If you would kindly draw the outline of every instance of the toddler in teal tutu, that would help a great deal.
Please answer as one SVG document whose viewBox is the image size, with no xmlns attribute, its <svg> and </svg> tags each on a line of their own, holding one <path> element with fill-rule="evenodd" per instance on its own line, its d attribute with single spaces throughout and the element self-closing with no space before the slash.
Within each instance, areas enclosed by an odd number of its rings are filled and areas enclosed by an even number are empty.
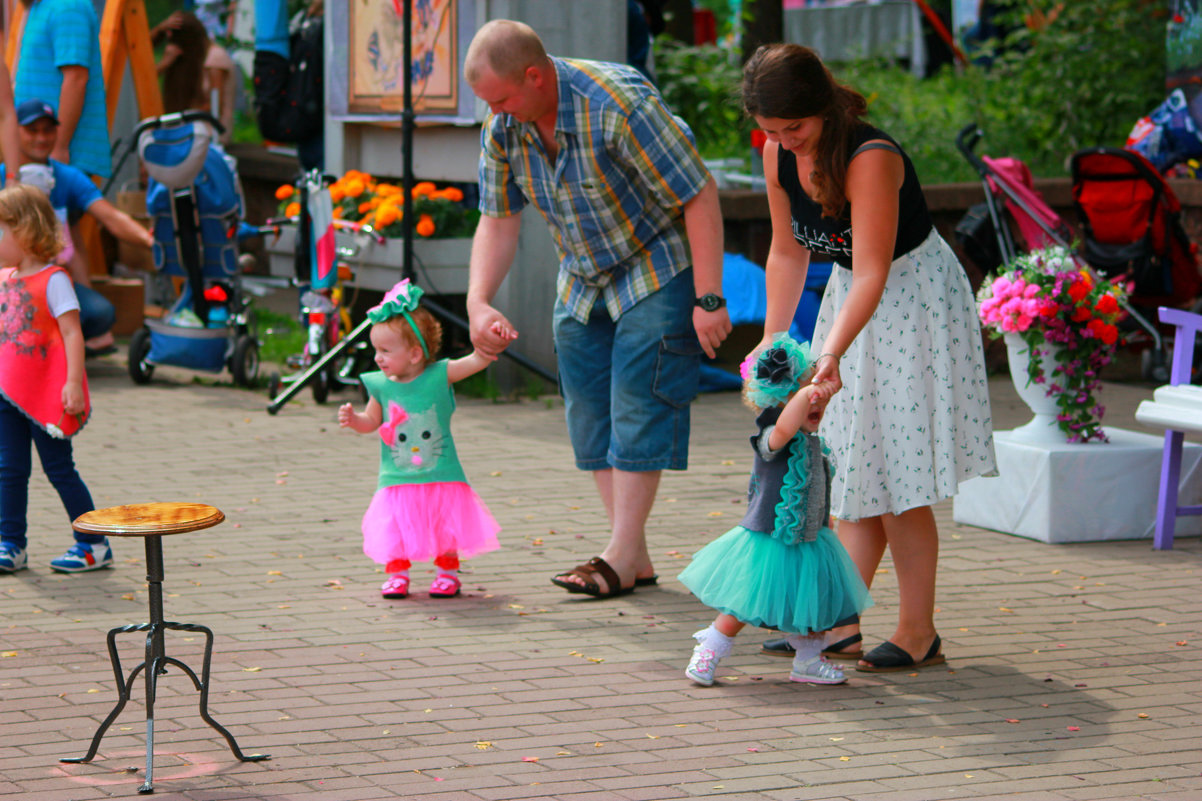
<svg viewBox="0 0 1202 801">
<path fill-rule="evenodd" d="M 748 492 L 748 510 L 740 524 L 699 551 L 679 578 L 703 603 L 721 612 L 709 627 L 693 635 L 697 642 L 685 674 L 697 684 L 712 686 L 718 662 L 730 653 L 734 636 L 747 624 L 780 630 L 796 651 L 789 679 L 802 683 L 838 684 L 846 681 L 841 668 L 828 662 L 822 654 L 824 631 L 872 605 L 867 589 L 849 555 L 829 527 L 829 453 L 815 432 L 835 387 L 834 383 L 802 384 L 811 365 L 807 346 L 784 334 L 777 334 L 771 346 L 748 358 L 742 366 L 745 403 L 757 411 L 758 432 L 750 438 L 754 457 Z"/>
</svg>

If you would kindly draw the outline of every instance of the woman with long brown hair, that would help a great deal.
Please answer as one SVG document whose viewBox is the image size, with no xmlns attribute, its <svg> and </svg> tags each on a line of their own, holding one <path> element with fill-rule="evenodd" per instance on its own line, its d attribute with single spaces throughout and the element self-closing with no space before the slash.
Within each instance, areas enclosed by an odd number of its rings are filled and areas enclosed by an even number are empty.
<svg viewBox="0 0 1202 801">
<path fill-rule="evenodd" d="M 210 110 L 225 129 L 220 141 L 227 145 L 232 135 L 234 96 L 235 66 L 228 53 L 222 47 L 211 40 L 204 25 L 192 12 L 176 11 L 152 30 L 152 39 L 166 35 L 167 42 L 157 68 L 162 80 L 164 111 L 170 113 L 193 109 Z"/>
<path fill-rule="evenodd" d="M 820 431 L 835 454 L 836 470 L 831 489 L 832 515 L 838 519 L 838 534 L 869 586 L 888 546 L 898 579 L 899 621 L 891 639 L 864 655 L 857 618 L 832 631 L 824 654 L 829 658 L 858 660 L 859 671 L 878 672 L 919 668 L 945 662 L 933 618 L 939 537 L 931 505 L 954 495 L 959 482 L 995 471 L 991 418 L 980 331 L 971 287 L 952 250 L 934 229 L 913 164 L 894 139 L 863 121 L 868 106 L 862 95 L 836 81 L 815 52 L 793 43 L 761 46 L 743 68 L 743 107 L 767 135 L 764 163 L 773 234 L 767 265 L 766 339 L 788 327 L 803 288 L 811 254 L 837 262 L 823 298 L 813 338 L 817 382 L 833 381 L 840 389 L 831 400 Z M 765 648 L 789 653 L 776 641 Z"/>
</svg>

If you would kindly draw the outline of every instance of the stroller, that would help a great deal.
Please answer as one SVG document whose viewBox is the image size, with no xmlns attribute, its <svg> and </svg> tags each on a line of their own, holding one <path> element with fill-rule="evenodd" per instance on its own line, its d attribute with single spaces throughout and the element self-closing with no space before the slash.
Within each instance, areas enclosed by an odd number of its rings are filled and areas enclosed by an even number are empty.
<svg viewBox="0 0 1202 801">
<path fill-rule="evenodd" d="M 253 312 L 240 284 L 237 246 L 243 202 L 236 172 L 224 153 L 212 143 L 222 126 L 208 112 L 192 110 L 145 119 L 136 128 L 129 148 L 136 147 L 148 173 L 147 210 L 153 221 L 155 267 L 162 276 L 174 277 L 172 292 L 179 295 L 161 320 L 150 319 L 130 338 L 128 371 L 135 384 L 148 384 L 157 365 L 168 365 L 216 373 L 228 366 L 236 384 L 249 387 L 257 383 L 259 367 L 259 343 L 252 330 Z"/>
<path fill-rule="evenodd" d="M 978 252 L 987 260 L 995 256 L 995 261 L 977 265 L 987 270 L 1010 263 L 1018 252 L 1010 226 L 1002 217 L 1002 207 L 1010 213 L 1028 251 L 1055 244 L 1072 251 L 1072 231 L 1033 187 L 1029 171 L 1022 162 L 1012 158 L 996 159 L 978 155 L 973 151 L 984 134 L 976 124 L 968 124 L 957 135 L 957 147 L 982 178 L 987 216 L 970 214 L 957 227 L 957 238 L 971 257 Z M 1104 185 L 1084 191 L 1085 202 L 1092 208 L 1106 208 L 1113 218 L 1102 223 L 1107 234 L 1106 243 L 1090 242 L 1096 226 L 1081 205 L 1076 205 L 1086 226 L 1087 237 L 1083 253 L 1076 259 L 1081 267 L 1108 279 L 1124 275 L 1130 278 L 1127 243 L 1110 224 L 1115 218 L 1150 213 L 1146 205 L 1138 206 L 1135 193 L 1109 192 Z M 1167 357 L 1162 334 L 1136 307 L 1165 299 L 1142 297 L 1138 279 L 1135 292 L 1120 304 L 1150 344 L 1141 354 L 1141 368 L 1146 379 L 1167 381 Z M 1078 176 L 1074 170 L 1073 190 L 1075 204 L 1079 195 Z M 996 238 L 996 248 L 986 241 L 987 234 Z M 1196 262 L 1193 268 L 1194 280 L 1198 279 Z M 1097 180 L 1104 182 L 1115 180 L 1099 176 Z M 1111 150 L 1097 147 L 1091 152 Z M 1195 282 L 1190 291 L 1198 291 Z"/>
<path fill-rule="evenodd" d="M 1195 247 L 1189 240 L 1180 222 L 1180 204 L 1173 191 L 1152 164 L 1141 154 L 1125 149 L 1097 147 L 1080 151 L 1071 157 L 1071 169 L 1074 206 L 1081 218 L 1085 234 L 1084 255 L 1087 261 L 1108 277 L 1123 275 L 1134 282 L 1133 301 L 1148 306 L 1180 306 L 1194 298 L 1202 287 Z"/>
</svg>

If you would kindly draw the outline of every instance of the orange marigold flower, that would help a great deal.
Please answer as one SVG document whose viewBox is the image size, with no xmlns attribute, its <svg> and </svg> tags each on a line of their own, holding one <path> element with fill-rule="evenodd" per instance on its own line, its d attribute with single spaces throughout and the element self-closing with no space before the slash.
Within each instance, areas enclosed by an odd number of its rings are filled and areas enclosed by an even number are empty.
<svg viewBox="0 0 1202 801">
<path fill-rule="evenodd" d="M 346 195 L 353 198 L 357 198 L 362 195 L 365 190 L 365 182 L 357 177 L 354 177 L 347 181 L 345 189 Z"/>
<path fill-rule="evenodd" d="M 394 204 L 384 203 L 378 209 L 376 215 L 377 224 L 381 227 L 385 227 L 400 219 L 400 212 Z"/>
<path fill-rule="evenodd" d="M 359 204 L 357 208 L 360 214 L 364 214 L 371 209 L 371 205 L 370 201 L 366 201 Z"/>
<path fill-rule="evenodd" d="M 334 204 L 338 204 L 345 196 L 345 191 L 341 185 L 334 183 L 329 188 L 331 199 Z"/>
<path fill-rule="evenodd" d="M 436 229 L 435 224 L 431 216 L 427 214 L 423 214 L 416 225 L 415 230 L 420 236 L 429 237 L 433 235 Z"/>
<path fill-rule="evenodd" d="M 399 187 L 391 184 L 383 183 L 377 185 L 376 192 L 380 195 L 385 197 L 402 194 L 403 190 Z"/>
<path fill-rule="evenodd" d="M 333 218 L 337 219 L 341 219 L 343 216 L 345 211 L 342 206 L 335 206 L 332 211 Z"/>
<path fill-rule="evenodd" d="M 278 187 L 275 193 L 276 199 L 282 201 L 286 200 L 292 197 L 295 191 L 294 187 L 289 184 L 285 184 Z"/>
<path fill-rule="evenodd" d="M 455 202 L 459 202 L 463 200 L 464 196 L 462 191 L 456 187 L 448 187 L 443 190 L 443 195 L 449 200 Z"/>
<path fill-rule="evenodd" d="M 285 209 L 285 215 L 290 217 L 299 215 L 301 208 L 299 202 L 290 202 Z"/>
<path fill-rule="evenodd" d="M 413 187 L 412 193 L 414 197 L 419 197 L 433 194 L 436 190 L 435 184 L 431 182 L 420 182 Z"/>
</svg>

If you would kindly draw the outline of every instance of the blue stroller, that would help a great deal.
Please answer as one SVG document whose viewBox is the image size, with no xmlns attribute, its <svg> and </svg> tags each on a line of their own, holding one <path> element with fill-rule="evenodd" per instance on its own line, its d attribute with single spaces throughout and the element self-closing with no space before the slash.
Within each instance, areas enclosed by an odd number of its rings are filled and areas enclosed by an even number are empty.
<svg viewBox="0 0 1202 801">
<path fill-rule="evenodd" d="M 157 364 L 217 373 L 227 366 L 236 384 L 248 387 L 256 385 L 259 371 L 259 343 L 253 331 L 253 312 L 240 284 L 237 245 L 243 206 L 240 188 L 232 162 L 213 142 L 222 126 L 208 112 L 191 110 L 146 119 L 139 123 L 131 140 L 148 172 L 147 210 L 153 222 L 155 268 L 161 275 L 185 279 L 176 299 L 162 319 L 151 319 L 130 338 L 128 372 L 135 383 L 148 384 Z"/>
</svg>

